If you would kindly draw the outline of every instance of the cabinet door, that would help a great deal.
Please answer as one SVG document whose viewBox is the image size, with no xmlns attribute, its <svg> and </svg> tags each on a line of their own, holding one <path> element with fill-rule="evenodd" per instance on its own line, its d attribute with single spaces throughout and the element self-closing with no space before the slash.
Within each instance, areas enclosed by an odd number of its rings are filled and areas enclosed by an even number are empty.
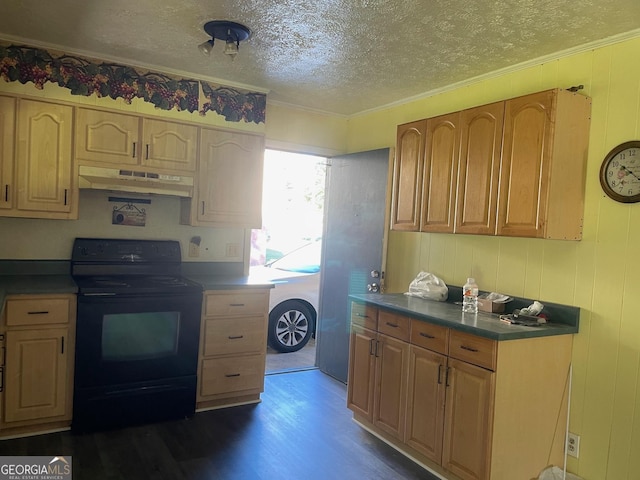
<svg viewBox="0 0 640 480">
<path fill-rule="evenodd" d="M 549 179 L 552 144 L 552 122 L 555 106 L 555 91 L 551 90 L 521 97 L 506 101 L 503 148 L 501 166 L 500 193 L 497 233 L 501 235 L 514 236 L 543 237 L 544 233 L 548 185 Z"/>
<path fill-rule="evenodd" d="M 410 349 L 408 389 L 407 416 L 405 438 L 406 443 L 437 463 L 441 463 L 445 391 L 444 381 L 445 377 L 446 356 L 412 345 Z"/>
<path fill-rule="evenodd" d="M 456 233 L 477 234 L 495 234 L 497 209 L 499 175 L 504 115 L 504 102 L 500 102 L 462 111 L 461 116 L 461 150 L 459 164 L 459 177 L 457 193 Z"/>
<path fill-rule="evenodd" d="M 141 164 L 149 167 L 182 171 L 194 171 L 196 166 L 198 139 L 198 128 L 195 126 L 153 119 L 144 119 L 143 120 L 143 137 L 144 149 L 140 152 L 141 158 Z"/>
<path fill-rule="evenodd" d="M 398 126 L 397 132 L 396 155 L 394 166 L 392 202 L 392 213 L 391 228 L 395 230 L 410 231 L 419 231 L 420 225 L 420 210 L 422 198 L 422 179 L 424 164 L 424 156 L 426 137 L 426 120 L 419 121 Z"/>
<path fill-rule="evenodd" d="M 242 226 L 248 228 L 260 228 L 262 223 L 262 189 L 264 149 L 262 136 L 232 132 L 205 129 L 201 131 L 200 162 L 197 196 L 193 201 L 197 202 L 197 223 Z"/>
<path fill-rule="evenodd" d="M 450 357 L 447 375 L 448 390 L 446 396 L 444 437 L 442 466 L 465 480 L 485 480 L 489 478 L 489 461 L 491 453 L 491 443 L 495 373 Z"/>
<path fill-rule="evenodd" d="M 458 161 L 460 152 L 460 112 L 427 119 L 427 130 L 424 173 L 423 178 L 422 212 L 421 231 L 453 233 L 454 229 L 456 201 L 455 200 L 457 180 Z"/>
<path fill-rule="evenodd" d="M 137 116 L 79 108 L 77 112 L 76 143 L 76 158 L 83 163 L 92 162 L 105 163 L 123 166 L 138 164 L 137 157 L 141 148 L 139 137 L 139 130 L 140 120 Z"/>
<path fill-rule="evenodd" d="M 17 206 L 18 210 L 71 213 L 72 185 L 72 130 L 73 108 L 69 106 L 20 99 L 17 128 L 17 157 L 18 189 Z"/>
<path fill-rule="evenodd" d="M 347 388 L 347 405 L 353 412 L 365 417 L 371 422 L 373 419 L 373 403 L 375 375 L 375 361 L 376 359 L 374 355 L 376 336 L 375 332 L 353 324 L 350 339 L 349 366 Z"/>
<path fill-rule="evenodd" d="M 409 349 L 409 344 L 394 338 L 379 334 L 375 352 L 377 358 L 376 371 L 376 390 L 374 396 L 374 409 L 373 422 L 376 426 L 392 435 L 400 440 L 404 438 L 405 415 L 406 411 L 407 380 Z"/>
<path fill-rule="evenodd" d="M 67 374 L 71 359 L 65 341 L 68 337 L 68 328 L 52 328 L 51 329 L 7 331 L 7 340 L 6 367 L 4 401 L 4 422 L 32 420 L 63 416 L 66 412 L 67 392 Z"/>
<path fill-rule="evenodd" d="M 15 189 L 13 174 L 15 143 L 14 137 L 15 133 L 15 115 L 16 111 L 15 104 L 15 99 L 7 97 L 0 97 L 0 200 L 0 209 L 8 209 L 12 208 Z"/>
</svg>

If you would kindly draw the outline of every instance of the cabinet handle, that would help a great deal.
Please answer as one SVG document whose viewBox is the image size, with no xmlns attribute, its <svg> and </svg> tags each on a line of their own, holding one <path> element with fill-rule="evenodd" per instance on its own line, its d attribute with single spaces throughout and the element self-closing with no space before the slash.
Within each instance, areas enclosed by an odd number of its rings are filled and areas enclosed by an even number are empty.
<svg viewBox="0 0 640 480">
<path fill-rule="evenodd" d="M 61 338 L 61 354 L 64 354 L 64 348 L 65 338 L 63 335 Z"/>
<path fill-rule="evenodd" d="M 133 142 L 132 157 L 135 158 L 136 156 L 136 150 L 137 142 Z"/>
<path fill-rule="evenodd" d="M 434 339 L 435 337 L 426 333 L 422 332 L 420 332 L 419 335 L 426 338 L 430 339 Z"/>
<path fill-rule="evenodd" d="M 64 189 L 64 205 L 67 205 L 68 195 L 68 189 Z"/>
<path fill-rule="evenodd" d="M 228 339 L 242 339 L 243 337 L 243 335 L 239 335 L 235 336 L 228 336 Z"/>
<path fill-rule="evenodd" d="M 202 215 L 205 215 L 205 202 L 203 201 L 201 202 L 202 206 Z"/>
<path fill-rule="evenodd" d="M 466 345 L 461 345 L 460 347 L 461 349 L 475 353 L 479 352 L 478 351 L 478 350 L 471 347 L 465 346 Z"/>
<path fill-rule="evenodd" d="M 9 184 L 5 185 L 5 193 L 4 197 L 5 202 L 8 202 L 9 200 Z"/>
<path fill-rule="evenodd" d="M 0 367 L 0 392 L 3 392 L 4 390 L 4 367 Z"/>
<path fill-rule="evenodd" d="M 439 364 L 438 369 L 438 377 L 437 382 L 438 384 L 442 384 L 441 378 L 442 374 L 443 365 L 441 364 Z"/>
<path fill-rule="evenodd" d="M 445 382 L 445 387 L 450 387 L 449 378 L 451 367 L 447 367 L 446 369 Z"/>
<path fill-rule="evenodd" d="M 385 322 L 387 326 L 389 326 L 393 328 L 398 328 L 398 326 L 399 325 L 395 324 L 389 322 Z"/>
<path fill-rule="evenodd" d="M 368 317 L 370 316 L 366 315 L 360 313 L 356 313 L 355 316 L 357 317 L 366 318 L 370 318 Z"/>
<path fill-rule="evenodd" d="M 149 144 L 146 144 L 146 150 L 145 159 L 149 159 Z"/>
<path fill-rule="evenodd" d="M 4 345 L 0 348 L 2 348 L 2 361 L 1 366 L 5 366 L 6 362 L 6 347 Z"/>
<path fill-rule="evenodd" d="M 242 307 L 246 305 L 243 303 L 231 303 L 233 304 L 228 304 L 232 307 Z"/>
<path fill-rule="evenodd" d="M 238 373 L 234 373 L 236 374 L 225 374 L 225 377 L 230 378 L 234 377 L 238 377 L 241 375 Z"/>
<path fill-rule="evenodd" d="M 49 314 L 49 311 L 30 311 L 29 310 L 28 315 L 40 315 Z"/>
<path fill-rule="evenodd" d="M 379 357 L 378 353 L 379 345 L 380 342 L 376 340 L 375 343 L 375 352 L 374 356 L 377 358 Z"/>
</svg>

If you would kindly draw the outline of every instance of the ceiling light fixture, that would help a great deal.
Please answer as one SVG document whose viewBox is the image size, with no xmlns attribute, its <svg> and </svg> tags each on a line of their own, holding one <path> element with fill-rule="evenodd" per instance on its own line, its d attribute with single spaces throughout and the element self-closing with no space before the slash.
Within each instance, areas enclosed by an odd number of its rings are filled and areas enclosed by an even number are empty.
<svg viewBox="0 0 640 480">
<path fill-rule="evenodd" d="M 251 33 L 248 27 L 238 23 L 229 21 L 216 20 L 207 22 L 203 28 L 206 33 L 211 36 L 211 39 L 199 45 L 198 48 L 203 54 L 208 56 L 212 51 L 215 39 L 223 40 L 226 42 L 225 45 L 224 53 L 234 59 L 238 51 L 240 42 L 248 39 Z"/>
</svg>

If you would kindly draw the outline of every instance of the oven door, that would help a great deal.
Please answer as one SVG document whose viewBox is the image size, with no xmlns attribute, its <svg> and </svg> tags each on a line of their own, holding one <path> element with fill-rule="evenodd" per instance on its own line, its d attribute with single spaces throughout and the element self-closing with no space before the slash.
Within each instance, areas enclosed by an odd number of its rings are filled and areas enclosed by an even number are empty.
<svg viewBox="0 0 640 480">
<path fill-rule="evenodd" d="M 189 295 L 100 296 L 78 295 L 78 306 L 75 373 L 75 386 L 80 388 L 127 384 L 137 382 L 196 375 L 199 339 L 201 306 L 201 294 Z"/>
</svg>

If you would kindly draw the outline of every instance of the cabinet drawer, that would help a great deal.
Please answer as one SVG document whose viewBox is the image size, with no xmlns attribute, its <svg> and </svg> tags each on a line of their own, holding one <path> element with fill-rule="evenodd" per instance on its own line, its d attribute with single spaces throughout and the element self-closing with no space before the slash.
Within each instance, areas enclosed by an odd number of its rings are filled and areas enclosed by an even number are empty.
<svg viewBox="0 0 640 480">
<path fill-rule="evenodd" d="M 461 332 L 451 329 L 449 343 L 449 356 L 491 370 L 495 370 L 496 365 L 497 341 Z"/>
<path fill-rule="evenodd" d="M 410 340 L 412 344 L 420 346 L 442 354 L 447 354 L 449 329 L 445 327 L 418 320 L 412 319 L 411 322 L 411 336 Z"/>
<path fill-rule="evenodd" d="M 268 312 L 269 292 L 267 291 L 257 293 L 253 292 L 233 291 L 228 291 L 223 293 L 214 292 L 205 294 L 204 309 L 204 316 L 247 315 L 266 315 Z"/>
<path fill-rule="evenodd" d="M 385 311 L 379 311 L 378 317 L 378 330 L 379 332 L 404 341 L 408 342 L 410 337 L 410 318 L 398 315 Z"/>
<path fill-rule="evenodd" d="M 262 391 L 264 379 L 264 356 L 260 355 L 245 356 L 205 359 L 202 364 L 200 395 L 205 396 L 239 392 L 249 390 L 255 390 Z"/>
<path fill-rule="evenodd" d="M 377 328 L 378 311 L 376 307 L 366 304 L 357 303 L 353 302 L 351 310 L 351 320 L 352 324 L 359 325 L 372 330 L 376 330 Z"/>
<path fill-rule="evenodd" d="M 8 326 L 36 325 L 47 324 L 64 324 L 69 322 L 70 308 L 70 298 L 47 297 L 45 298 L 28 298 L 22 299 L 16 298 L 7 300 L 6 309 L 7 309 L 6 320 Z"/>
<path fill-rule="evenodd" d="M 204 356 L 221 355 L 245 353 L 260 353 L 266 351 L 265 324 L 265 320 L 263 316 L 258 317 L 209 319 L 205 321 L 204 352 Z"/>
</svg>

